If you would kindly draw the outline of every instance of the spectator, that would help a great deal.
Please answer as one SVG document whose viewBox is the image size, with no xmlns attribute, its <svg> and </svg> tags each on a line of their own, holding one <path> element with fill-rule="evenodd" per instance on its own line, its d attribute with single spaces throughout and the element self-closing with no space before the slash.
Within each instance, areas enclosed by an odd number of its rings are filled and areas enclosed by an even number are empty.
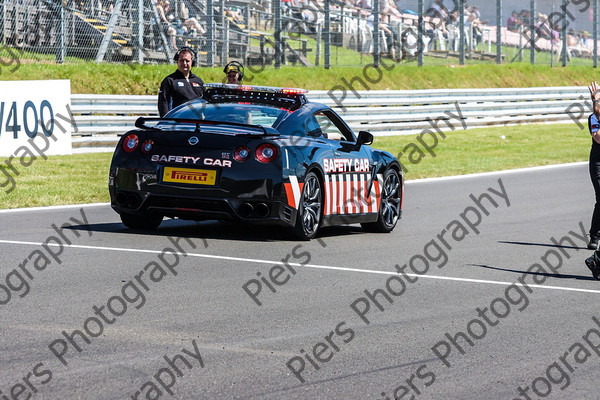
<svg viewBox="0 0 600 400">
<path fill-rule="evenodd" d="M 402 15 L 398 9 L 396 7 L 395 3 L 391 0 L 379 0 L 380 2 L 380 12 L 385 16 L 389 16 L 394 19 L 398 20 L 402 20 Z"/>
<path fill-rule="evenodd" d="M 589 32 L 588 32 L 584 30 L 579 32 L 578 45 L 579 48 L 582 56 L 591 56 L 592 54 L 592 49 L 590 48 L 588 39 L 590 35 Z"/>
<path fill-rule="evenodd" d="M 432 17 L 437 18 L 441 18 L 445 19 L 449 16 L 448 11 L 444 5 L 442 0 L 434 0 L 434 1 L 430 7 L 426 12 L 426 15 Z"/>
<path fill-rule="evenodd" d="M 482 33 L 481 26 L 483 23 L 480 18 L 480 14 L 478 6 L 473 6 L 469 18 L 471 23 L 472 29 L 472 35 L 473 39 L 472 48 L 476 50 L 478 45 L 482 40 L 483 35 Z"/>
<path fill-rule="evenodd" d="M 573 29 L 569 29 L 567 36 L 567 47 L 568 53 L 570 53 L 576 57 L 582 56 L 581 55 L 580 50 L 577 45 L 578 40 L 575 32 Z"/>
<path fill-rule="evenodd" d="M 197 19 L 192 17 L 193 18 L 188 18 L 183 24 L 185 28 L 188 35 L 192 37 L 197 37 L 206 33 L 206 31 L 200 24 Z"/>
<path fill-rule="evenodd" d="M 165 31 L 169 39 L 173 50 L 177 50 L 176 39 L 177 34 L 177 30 L 173 23 L 175 19 L 174 11 L 170 5 L 169 0 L 158 0 L 156 7 L 161 21 L 165 27 Z"/>
<path fill-rule="evenodd" d="M 464 12 L 464 16 L 463 20 L 464 26 L 463 34 L 464 38 L 464 42 L 467 48 L 470 48 L 471 44 L 470 42 L 472 26 L 471 25 L 472 18 L 471 15 L 471 9 L 469 5 L 465 3 Z M 460 24 L 460 20 L 458 23 Z"/>
<path fill-rule="evenodd" d="M 514 32 L 518 32 L 519 31 L 522 24 L 521 20 L 518 17 L 518 15 L 516 11 L 512 11 L 512 15 L 508 18 L 507 23 L 507 29 L 510 31 Z"/>
<path fill-rule="evenodd" d="M 459 16 L 458 14 L 458 10 L 454 10 L 449 16 L 446 20 L 445 26 L 448 36 L 448 45 L 450 50 L 454 51 L 458 51 L 459 39 L 459 24 L 458 20 Z"/>
<path fill-rule="evenodd" d="M 530 26 L 531 22 L 531 15 L 529 11 L 525 9 L 522 9 L 519 14 L 519 18 L 521 22 L 522 25 L 527 27 Z"/>
<path fill-rule="evenodd" d="M 479 10 L 478 6 L 474 5 L 471 12 L 474 16 L 474 20 L 475 19 L 481 20 L 481 14 Z"/>
</svg>

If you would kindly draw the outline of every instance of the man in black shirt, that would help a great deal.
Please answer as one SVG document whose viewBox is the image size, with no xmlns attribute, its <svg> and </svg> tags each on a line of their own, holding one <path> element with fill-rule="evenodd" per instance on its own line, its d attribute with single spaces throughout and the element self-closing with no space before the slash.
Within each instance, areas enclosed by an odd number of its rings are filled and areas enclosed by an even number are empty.
<svg viewBox="0 0 600 400">
<path fill-rule="evenodd" d="M 177 62 L 177 70 L 173 73 L 167 76 L 161 83 L 158 98 L 158 110 L 161 118 L 170 110 L 189 100 L 203 96 L 204 91 L 203 80 L 191 72 L 191 67 L 195 65 L 196 54 L 190 47 L 184 47 L 175 54 L 174 60 Z"/>
</svg>

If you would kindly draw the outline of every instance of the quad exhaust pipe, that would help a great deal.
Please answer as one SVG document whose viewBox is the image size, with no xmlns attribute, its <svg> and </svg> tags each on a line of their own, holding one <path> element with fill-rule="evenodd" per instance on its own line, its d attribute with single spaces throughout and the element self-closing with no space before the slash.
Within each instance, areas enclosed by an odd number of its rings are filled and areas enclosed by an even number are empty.
<svg viewBox="0 0 600 400">
<path fill-rule="evenodd" d="M 269 205 L 263 202 L 253 204 L 249 202 L 243 202 L 238 208 L 238 214 L 243 218 L 265 218 L 269 216 L 271 211 Z"/>
<path fill-rule="evenodd" d="M 119 192 L 116 196 L 116 201 L 118 205 L 124 208 L 133 209 L 137 209 L 141 204 L 141 199 L 137 194 L 133 193 Z"/>
</svg>

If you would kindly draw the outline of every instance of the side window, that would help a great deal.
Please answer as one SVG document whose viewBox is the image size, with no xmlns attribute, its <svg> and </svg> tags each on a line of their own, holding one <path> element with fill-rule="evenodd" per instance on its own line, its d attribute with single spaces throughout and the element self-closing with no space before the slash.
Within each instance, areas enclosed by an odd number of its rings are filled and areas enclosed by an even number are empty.
<svg viewBox="0 0 600 400">
<path fill-rule="evenodd" d="M 347 132 L 347 128 L 340 123 L 336 124 L 325 112 L 317 112 L 314 116 L 322 132 L 324 137 L 331 140 L 336 140 L 340 141 L 347 140 L 352 140 L 351 133 Z"/>
<path fill-rule="evenodd" d="M 307 119 L 306 127 L 307 135 L 315 137 L 320 137 L 323 133 L 323 131 L 315 116 L 313 116 Z"/>
</svg>

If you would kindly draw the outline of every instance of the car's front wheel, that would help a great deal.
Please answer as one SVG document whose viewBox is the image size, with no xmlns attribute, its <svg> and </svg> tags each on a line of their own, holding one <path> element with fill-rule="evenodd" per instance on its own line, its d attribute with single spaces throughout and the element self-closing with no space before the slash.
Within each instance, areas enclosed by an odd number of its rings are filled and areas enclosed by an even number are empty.
<svg viewBox="0 0 600 400">
<path fill-rule="evenodd" d="M 394 169 L 390 168 L 386 172 L 384 176 L 384 181 L 381 193 L 381 199 L 379 212 L 377 221 L 372 223 L 365 223 L 361 224 L 364 230 L 371 232 L 387 233 L 393 230 L 400 216 L 400 207 L 402 192 L 402 183 L 398 172 Z"/>
<path fill-rule="evenodd" d="M 315 237 L 321 223 L 322 213 L 322 188 L 321 183 L 316 173 L 310 172 L 306 176 L 299 204 L 294 232 L 297 237 L 302 240 L 309 240 Z"/>
<path fill-rule="evenodd" d="M 137 229 L 152 230 L 158 228 L 163 219 L 163 216 L 159 215 L 150 214 L 142 215 L 122 213 L 120 216 L 122 223 L 127 227 L 133 229 Z"/>
</svg>

